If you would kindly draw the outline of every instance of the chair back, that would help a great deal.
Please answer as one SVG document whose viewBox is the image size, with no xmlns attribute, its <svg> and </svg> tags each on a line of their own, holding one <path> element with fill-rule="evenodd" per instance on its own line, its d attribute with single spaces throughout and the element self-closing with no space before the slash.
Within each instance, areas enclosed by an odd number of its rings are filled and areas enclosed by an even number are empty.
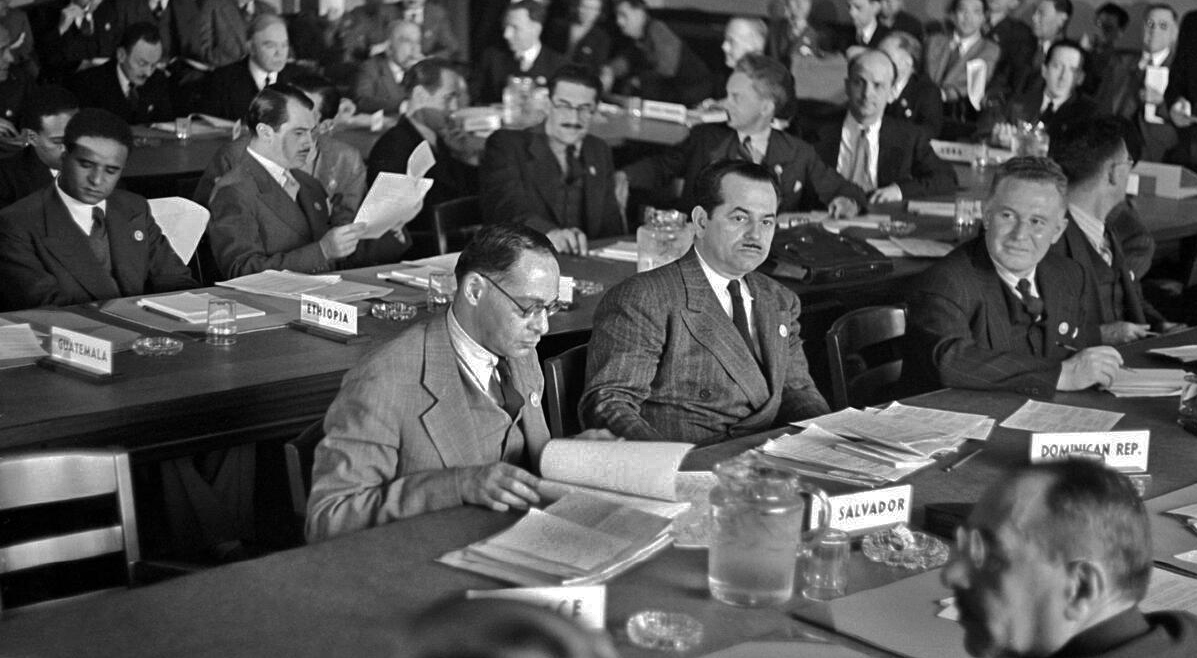
<svg viewBox="0 0 1197 658">
<path fill-rule="evenodd" d="M 433 218 L 439 254 L 444 254 L 461 250 L 464 246 L 482 226 L 478 196 L 469 196 L 440 203 L 433 207 Z"/>
<path fill-rule="evenodd" d="M 128 453 L 116 448 L 107 450 L 51 451 L 0 457 L 0 510 L 10 514 L 23 514 L 35 524 L 34 538 L 0 539 L 0 575 L 18 577 L 19 572 L 58 565 L 65 571 L 71 562 L 123 553 L 123 587 L 134 582 L 136 565 L 140 558 L 137 526 Z M 94 513 L 97 496 L 114 496 L 116 516 Z M 51 600 L 22 606 L 21 610 L 80 596 L 77 591 L 64 595 L 55 594 Z M 79 510 L 73 510 L 70 502 L 78 502 Z M 115 588 L 100 585 L 96 591 Z"/>
<path fill-rule="evenodd" d="M 582 428 L 578 413 L 578 407 L 585 383 L 585 374 L 587 354 L 587 345 L 583 344 L 569 349 L 556 356 L 546 359 L 544 363 L 545 375 L 545 408 L 551 436 L 556 437 L 570 436 L 579 432 Z"/>
<path fill-rule="evenodd" d="M 284 450 L 290 494 L 294 513 L 302 524 L 306 516 L 307 503 L 312 483 L 312 474 L 315 448 L 324 436 L 323 425 L 323 416 L 304 430 L 298 437 L 284 444 Z"/>
<path fill-rule="evenodd" d="M 895 339 L 905 335 L 906 317 L 905 308 L 898 306 L 873 306 L 849 311 L 834 322 L 826 335 L 827 354 L 832 382 L 832 405 L 834 409 L 871 404 L 892 399 L 889 388 L 900 379 L 902 368 L 902 356 Z"/>
</svg>

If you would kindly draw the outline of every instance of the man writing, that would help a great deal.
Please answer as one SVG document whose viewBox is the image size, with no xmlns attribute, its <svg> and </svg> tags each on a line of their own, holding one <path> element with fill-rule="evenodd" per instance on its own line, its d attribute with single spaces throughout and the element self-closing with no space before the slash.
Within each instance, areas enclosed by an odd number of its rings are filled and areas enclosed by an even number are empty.
<svg viewBox="0 0 1197 658">
<path fill-rule="evenodd" d="M 697 203 L 692 212 L 696 234 L 694 248 L 676 262 L 634 276 L 611 289 L 599 303 L 588 355 L 586 385 L 580 404 L 584 424 L 635 440 L 670 440 L 709 444 L 824 413 L 829 408 L 810 378 L 799 335 L 799 297 L 770 278 L 755 272 L 768 254 L 776 223 L 778 193 L 772 175 L 763 166 L 746 161 L 720 160 L 705 168 L 696 178 Z"/>
<path fill-rule="evenodd" d="M 145 22 L 131 24 L 122 34 L 115 60 L 77 73 L 69 79 L 68 86 L 86 107 L 98 107 L 109 111 L 131 124 L 142 124 L 161 121 L 173 121 L 174 115 L 171 104 L 166 75 L 157 69 L 163 57 L 163 42 L 156 26 Z"/>
</svg>

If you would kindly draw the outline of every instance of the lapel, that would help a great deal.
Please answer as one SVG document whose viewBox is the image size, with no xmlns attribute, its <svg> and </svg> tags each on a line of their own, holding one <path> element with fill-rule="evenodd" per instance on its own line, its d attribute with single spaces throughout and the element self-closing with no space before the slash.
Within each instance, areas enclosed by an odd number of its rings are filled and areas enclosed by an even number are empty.
<svg viewBox="0 0 1197 658">
<path fill-rule="evenodd" d="M 1052 358 L 1065 357 L 1070 350 L 1064 346 L 1075 347 L 1080 329 L 1072 323 L 1079 321 L 1080 317 L 1074 317 L 1069 311 L 1074 305 L 1074 300 L 1070 299 L 1063 287 L 1056 285 L 1044 285 L 1044 282 L 1058 280 L 1066 275 L 1054 266 L 1053 259 L 1045 257 L 1039 264 L 1037 271 L 1037 286 L 1044 303 L 1044 312 L 1043 333 L 1045 342 L 1042 354 Z"/>
<path fill-rule="evenodd" d="M 932 42 L 935 46 L 935 50 L 927 54 L 928 60 L 935 63 L 935 70 L 931 72 L 933 81 L 940 82 L 944 80 L 948 69 L 950 55 L 952 48 L 951 34 L 946 34 L 946 39 L 942 40 L 937 39 Z"/>
<path fill-rule="evenodd" d="M 744 392 L 753 407 L 761 407 L 768 401 L 769 388 L 762 372 L 741 336 L 718 301 L 700 265 L 696 251 L 692 248 L 678 263 L 686 297 L 686 306 L 683 319 L 695 341 L 706 348 Z M 754 322 L 758 316 L 754 307 Z"/>
<path fill-rule="evenodd" d="M 995 351 L 1010 351 L 1013 347 L 1009 339 L 1009 331 L 1010 321 L 1004 284 L 998 275 L 982 238 L 976 238 L 973 242 L 970 255 L 974 269 L 980 281 L 981 307 L 983 318 L 991 349 Z"/>
<path fill-rule="evenodd" d="M 962 56 L 958 57 L 951 71 L 949 71 L 949 75 L 954 75 L 958 71 L 961 78 L 967 80 L 967 61 L 980 58 L 982 52 L 986 43 L 985 39 L 982 35 Z"/>
<path fill-rule="evenodd" d="M 330 229 L 330 211 L 327 205 L 328 199 L 322 187 L 313 186 L 310 179 L 300 170 L 291 170 L 292 174 L 300 185 L 296 198 L 296 203 L 305 219 L 313 239 L 319 239 Z"/>
<path fill-rule="evenodd" d="M 103 272 L 89 246 L 86 238 L 72 218 L 53 186 L 48 186 L 41 191 L 46 249 L 75 280 L 86 291 L 95 299 L 110 299 L 122 296 L 113 284 L 110 276 Z M 111 257 L 116 258 L 115 252 Z"/>
<path fill-rule="evenodd" d="M 883 116 L 878 134 L 878 156 L 876 166 L 876 178 L 875 182 L 878 188 L 883 187 L 906 174 L 905 169 L 902 165 L 904 155 L 900 146 L 896 144 L 895 123 L 888 117 Z"/>
<path fill-rule="evenodd" d="M 800 181 L 791 184 L 786 176 L 789 171 L 788 167 L 795 159 L 795 150 L 791 141 L 787 139 L 785 134 L 776 130 L 771 130 L 767 149 L 761 163 L 773 174 L 781 187 L 781 193 L 783 197 L 798 191 Z M 791 185 L 795 188 L 791 190 Z"/>
<path fill-rule="evenodd" d="M 788 334 L 789 326 L 788 319 L 782 315 L 778 301 L 774 296 L 766 294 L 763 283 L 765 279 L 754 272 L 746 275 L 745 279 L 754 298 L 752 321 L 756 329 L 758 343 L 762 352 L 762 365 L 770 390 L 776 391 L 782 388 L 788 366 Z M 781 327 L 785 326 L 787 333 L 783 337 Z"/>
<path fill-rule="evenodd" d="M 589 235 L 599 236 L 603 234 L 603 207 L 605 187 L 605 182 L 596 166 L 600 158 L 597 154 L 599 147 L 594 138 L 588 135 L 583 140 L 581 146 L 581 155 L 583 170 L 583 203 L 581 222 Z"/>
<path fill-rule="evenodd" d="M 146 261 L 148 251 L 145 247 L 146 234 L 144 230 L 136 228 L 132 220 L 133 210 L 125 206 L 119 199 L 119 195 L 114 194 L 107 201 L 106 221 L 108 226 L 108 237 L 115 278 L 124 295 L 140 293 L 144 287 L 144 273 L 149 269 Z"/>
<path fill-rule="evenodd" d="M 484 455 L 478 442 L 469 438 L 478 436 L 470 415 L 462 413 L 462 407 L 467 397 L 457 363 L 457 358 L 449 339 L 446 314 L 441 314 L 432 318 L 425 326 L 424 358 L 422 383 L 425 389 L 433 398 L 433 403 L 420 417 L 430 442 L 440 454 L 442 461 L 447 467 L 496 461 L 496 455 Z"/>
<path fill-rule="evenodd" d="M 563 195 L 562 172 L 555 156 L 550 148 L 542 126 L 528 130 L 527 165 L 530 174 L 529 178 L 538 193 L 544 201 L 548 212 L 554 215 L 553 221 L 561 226 L 565 226 L 564 218 L 555 216 L 557 209 L 562 207 Z"/>
<path fill-rule="evenodd" d="M 826 166 L 833 170 L 837 170 L 838 159 L 840 146 L 840 138 L 843 128 L 843 124 L 847 113 L 841 113 L 835 116 L 834 122 L 829 121 L 821 127 L 818 134 L 819 138 L 814 145 L 817 153 Z"/>
<path fill-rule="evenodd" d="M 1123 252 L 1117 234 L 1111 229 L 1107 227 L 1106 232 L 1109 239 L 1112 255 L 1112 267 L 1119 279 L 1123 292 L 1123 303 L 1125 308 L 1130 311 L 1132 321 L 1141 324 L 1147 323 L 1143 309 L 1143 304 L 1140 292 L 1140 287 L 1136 284 L 1133 273 L 1126 265 Z"/>
<path fill-rule="evenodd" d="M 257 187 L 259 194 L 259 205 L 265 212 L 274 216 L 279 222 L 310 242 L 312 238 L 318 238 L 320 234 L 312 234 L 308 217 L 286 193 L 282 187 L 253 156 L 247 153 L 240 164 Z"/>
</svg>

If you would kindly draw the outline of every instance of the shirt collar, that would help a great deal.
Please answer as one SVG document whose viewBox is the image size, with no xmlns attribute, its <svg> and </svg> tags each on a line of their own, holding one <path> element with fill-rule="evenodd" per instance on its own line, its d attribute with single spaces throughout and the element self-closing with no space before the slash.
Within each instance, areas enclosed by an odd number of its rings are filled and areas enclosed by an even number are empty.
<svg viewBox="0 0 1197 658">
<path fill-rule="evenodd" d="M 541 43 L 537 41 L 529 48 L 515 55 L 518 62 L 530 68 L 533 63 L 540 54 L 542 47 Z"/>
<path fill-rule="evenodd" d="M 748 133 L 737 131 L 737 139 L 741 144 L 746 137 L 750 138 L 750 142 L 753 150 L 761 154 L 762 160 L 767 150 L 772 130 L 772 126 L 768 125 L 764 130 L 757 133 Z"/>
<path fill-rule="evenodd" d="M 1076 205 L 1069 204 L 1069 212 L 1072 219 L 1076 224 L 1096 251 L 1101 252 L 1104 245 L 1105 237 L 1105 223 L 1091 214 Z"/>
<path fill-rule="evenodd" d="M 1148 53 L 1150 64 L 1157 67 L 1162 66 L 1170 54 L 1171 48 L 1166 48 L 1156 53 Z"/>
<path fill-rule="evenodd" d="M 54 188 L 74 221 L 87 233 L 90 231 L 92 220 L 93 208 L 99 208 L 106 213 L 106 199 L 94 205 L 85 204 L 66 193 L 56 180 Z"/>
<path fill-rule="evenodd" d="M 862 128 L 867 128 L 870 139 L 872 143 L 876 143 L 883 117 L 878 117 L 876 121 L 867 127 L 858 121 L 850 111 L 845 117 L 845 124 L 851 131 L 854 135 L 858 135 Z"/>
<path fill-rule="evenodd" d="M 288 173 L 286 168 L 258 153 L 250 145 L 245 151 L 250 155 L 260 164 L 266 169 L 267 173 L 281 185 L 285 187 L 286 178 Z"/>
<path fill-rule="evenodd" d="M 999 263 L 991 256 L 991 260 L 999 277 L 1016 295 L 1020 295 L 1017 289 L 1017 285 L 1020 278 Z M 1037 287 L 1036 280 L 1037 266 L 1025 278 L 1030 282 L 1030 295 L 1037 297 L 1041 297 Z"/>
<path fill-rule="evenodd" d="M 709 266 L 699 251 L 695 248 L 695 253 L 703 272 L 713 289 L 721 298 L 730 295 L 727 289 L 731 279 L 722 275 Z M 751 300 L 752 296 L 747 285 L 745 285 L 742 276 L 739 280 L 741 283 L 741 297 Z"/>
<path fill-rule="evenodd" d="M 128 97 L 129 90 L 132 84 L 130 79 L 127 77 L 119 63 L 114 67 L 116 68 L 119 84 L 123 94 Z"/>
<path fill-rule="evenodd" d="M 457 357 L 475 379 L 481 390 L 487 391 L 493 372 L 499 361 L 499 357 L 482 346 L 461 327 L 451 307 L 447 312 L 447 320 L 449 339 Z"/>
<path fill-rule="evenodd" d="M 249 69 L 252 77 L 259 90 L 263 88 L 265 79 L 269 72 L 261 67 L 251 58 L 249 60 Z"/>
<path fill-rule="evenodd" d="M 871 40 L 878 27 L 878 24 L 875 20 L 872 24 L 862 29 L 858 30 L 862 40 L 867 43 Z"/>
<path fill-rule="evenodd" d="M 983 36 L 978 32 L 967 38 L 960 38 L 954 37 L 954 41 L 961 55 L 962 54 L 967 53 Z"/>
<path fill-rule="evenodd" d="M 405 72 L 404 68 L 396 64 L 388 55 L 385 60 L 390 71 L 396 82 L 401 82 Z"/>
</svg>

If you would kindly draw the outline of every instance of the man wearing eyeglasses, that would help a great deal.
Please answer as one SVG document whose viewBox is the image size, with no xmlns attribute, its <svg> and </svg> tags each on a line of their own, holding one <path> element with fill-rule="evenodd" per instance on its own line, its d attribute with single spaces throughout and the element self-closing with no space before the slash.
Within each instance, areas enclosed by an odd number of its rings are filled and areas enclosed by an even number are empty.
<svg viewBox="0 0 1197 658">
<path fill-rule="evenodd" d="M 514 219 L 544 233 L 560 252 L 573 254 L 586 253 L 589 239 L 625 234 L 620 203 L 617 199 L 611 150 L 604 141 L 588 134 L 592 118 L 597 107 L 600 82 L 590 70 L 577 65 L 566 65 L 556 71 L 548 83 L 550 105 L 544 123 L 525 130 L 500 130 L 488 137 L 480 168 L 480 196 L 484 219 L 489 223 Z"/>
<path fill-rule="evenodd" d="M 1070 391 L 1111 383 L 1123 360 L 1114 348 L 1100 345 L 1092 289 L 1079 265 L 1048 250 L 1065 231 L 1067 180 L 1057 163 L 1042 157 L 1017 157 L 1005 162 L 996 174 L 990 198 L 984 203 L 984 235 L 960 246 L 914 281 L 909 301 L 903 378 L 909 390 L 944 386 L 985 390 L 1008 390 L 1036 398 L 1050 398 L 1057 390 Z"/>
<path fill-rule="evenodd" d="M 496 224 L 482 228 L 462 252 L 456 267 L 457 291 L 450 309 L 415 323 L 348 373 L 324 420 L 325 437 L 316 449 L 306 528 L 309 542 L 429 511 L 466 504 L 480 505 L 499 511 L 522 509 L 538 502 L 538 478 L 529 472 L 549 436 L 541 404 L 543 378 L 535 348 L 548 327 L 548 317 L 560 309 L 558 294 L 559 269 L 555 250 L 543 234 L 516 224 Z"/>
<path fill-rule="evenodd" d="M 957 529 L 957 549 L 942 572 L 943 583 L 954 591 L 967 652 L 976 657 L 1003 656 L 1098 658 L 1177 658 L 1197 655 L 1197 616 L 1175 610 L 1144 614 L 1138 606 L 1146 594 L 1153 568 L 1149 517 L 1133 485 L 1123 476 L 1094 461 L 1080 459 L 1025 467 L 987 489 L 966 523 Z"/>
<path fill-rule="evenodd" d="M 696 180 L 697 204 L 692 211 L 696 232 L 694 248 L 677 261 L 630 278 L 608 292 L 598 306 L 588 356 L 586 386 L 579 406 L 586 426 L 605 429 L 631 440 L 682 441 L 706 445 L 828 412 L 828 406 L 810 378 L 799 334 L 800 299 L 771 278 L 755 272 L 768 254 L 776 224 L 778 201 L 777 183 L 767 168 L 755 163 L 728 159 L 717 161 L 701 171 Z"/>
</svg>

